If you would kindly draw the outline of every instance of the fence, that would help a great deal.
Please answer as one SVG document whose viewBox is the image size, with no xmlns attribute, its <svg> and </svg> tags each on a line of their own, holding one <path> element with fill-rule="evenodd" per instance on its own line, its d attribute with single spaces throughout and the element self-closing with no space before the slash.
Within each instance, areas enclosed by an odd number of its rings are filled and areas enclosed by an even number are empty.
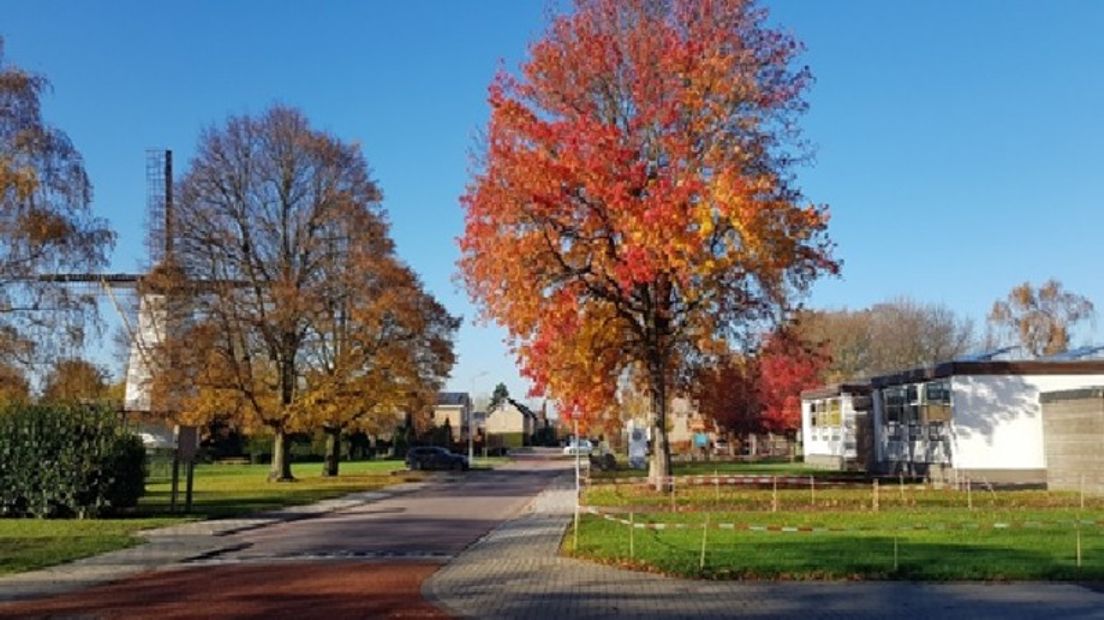
<svg viewBox="0 0 1104 620">
<path fill-rule="evenodd" d="M 752 548 L 799 557 L 794 573 L 827 574 L 848 577 L 854 574 L 927 578 L 1071 578 L 1104 576 L 1103 500 L 1092 497 L 1088 511 L 1084 492 L 999 491 L 987 484 L 964 480 L 960 488 L 939 489 L 900 477 L 895 480 L 870 480 L 808 476 L 715 474 L 667 477 L 666 493 L 652 492 L 650 481 L 583 477 L 587 492 L 580 497 L 600 500 L 581 507 L 582 514 L 605 523 L 604 540 L 580 543 L 577 521 L 573 547 L 610 561 L 638 563 L 642 534 L 659 549 L 643 560 L 678 573 L 694 572 L 686 566 L 690 554 L 696 555 L 696 572 L 727 571 L 726 563 L 754 567 L 756 563 L 745 561 Z M 986 553 L 998 558 L 988 573 L 979 559 Z M 867 563 L 833 557 L 850 554 L 868 557 Z M 769 570 L 787 574 L 788 560 Z M 1082 573 L 1090 551 L 1095 557 L 1088 573 Z M 1049 562 L 1057 567 L 1050 573 L 1038 568 Z M 834 574 L 833 563 L 847 568 Z M 909 563 L 902 571 L 902 557 Z"/>
</svg>

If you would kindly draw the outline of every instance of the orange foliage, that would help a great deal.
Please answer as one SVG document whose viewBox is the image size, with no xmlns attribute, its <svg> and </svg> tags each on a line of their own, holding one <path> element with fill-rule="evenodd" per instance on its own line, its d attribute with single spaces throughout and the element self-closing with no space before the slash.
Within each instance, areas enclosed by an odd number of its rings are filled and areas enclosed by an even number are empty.
<svg viewBox="0 0 1104 620">
<path fill-rule="evenodd" d="M 693 368 L 728 350 L 732 336 L 772 319 L 819 274 L 836 271 L 826 234 L 827 208 L 807 203 L 791 183 L 790 164 L 803 154 L 794 150 L 795 116 L 805 108 L 801 96 L 811 76 L 792 64 L 801 47 L 789 35 L 765 27 L 765 12 L 742 0 L 577 0 L 573 13 L 555 19 L 516 77 L 502 71 L 490 87 L 491 116 L 481 166 L 461 200 L 467 212 L 460 265 L 469 294 L 480 304 L 484 317 L 505 325 L 526 377 L 559 403 L 561 414 L 595 417 L 616 404 L 617 380 L 630 364 L 640 364 L 656 404 L 661 453 L 665 448 L 663 418 L 672 387 Z"/>
</svg>

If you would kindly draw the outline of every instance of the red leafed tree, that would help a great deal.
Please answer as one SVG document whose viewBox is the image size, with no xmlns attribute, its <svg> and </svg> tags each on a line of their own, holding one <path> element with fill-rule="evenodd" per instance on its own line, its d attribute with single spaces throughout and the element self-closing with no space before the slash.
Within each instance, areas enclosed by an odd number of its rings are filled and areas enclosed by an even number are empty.
<svg viewBox="0 0 1104 620">
<path fill-rule="evenodd" d="M 671 469 L 666 431 L 668 403 L 679 383 L 716 358 L 739 332 L 758 329 L 823 272 L 836 270 L 826 233 L 827 209 L 807 203 L 793 183 L 792 165 L 802 157 L 795 119 L 805 106 L 802 96 L 811 76 L 794 64 L 800 45 L 788 35 L 765 26 L 766 13 L 747 0 L 576 0 L 572 13 L 554 19 L 516 76 L 501 71 L 490 87 L 491 116 L 477 170 L 461 202 L 467 210 L 459 263 L 467 289 L 485 316 L 505 326 L 526 375 L 568 415 L 594 417 L 615 406 L 619 379 L 638 372 L 651 401 L 655 440 L 651 471 L 652 481 L 661 489 Z"/>
<path fill-rule="evenodd" d="M 801 427 L 801 391 L 820 385 L 828 362 L 827 356 L 784 331 L 779 331 L 771 335 L 764 346 L 759 361 L 759 392 L 762 408 L 762 428 L 768 432 L 790 435 Z"/>
<path fill-rule="evenodd" d="M 723 359 L 716 365 L 702 370 L 697 377 L 694 396 L 700 412 L 726 431 L 745 437 L 763 431 L 762 407 L 759 394 L 761 373 L 758 359 L 753 355 L 738 356 L 734 355 Z"/>
</svg>

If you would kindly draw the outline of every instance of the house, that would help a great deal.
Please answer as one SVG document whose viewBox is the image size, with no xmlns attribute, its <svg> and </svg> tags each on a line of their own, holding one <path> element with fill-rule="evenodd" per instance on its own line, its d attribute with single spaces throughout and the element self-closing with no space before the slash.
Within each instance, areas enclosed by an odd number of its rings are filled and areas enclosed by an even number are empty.
<svg viewBox="0 0 1104 620">
<path fill-rule="evenodd" d="M 529 444 L 536 427 L 537 415 L 526 406 L 512 399 L 507 398 L 488 412 L 486 418 L 486 439 L 488 448 L 497 448 L 501 447 L 516 448 Z"/>
<path fill-rule="evenodd" d="M 874 470 L 883 473 L 907 473 L 957 481 L 963 478 L 995 483 L 1044 484 L 1047 480 L 1047 459 L 1041 394 L 1104 384 L 1104 360 L 1072 360 L 1052 359 L 1005 361 L 986 359 L 966 359 L 873 378 Z"/>
<path fill-rule="evenodd" d="M 447 424 L 451 432 L 451 441 L 456 444 L 467 440 L 467 427 L 471 419 L 472 407 L 470 396 L 467 392 L 439 392 L 433 416 L 433 426 L 439 428 Z"/>
<path fill-rule="evenodd" d="M 869 413 L 871 406 L 871 385 L 865 382 L 835 384 L 802 392 L 802 423 L 801 434 L 805 462 L 812 466 L 838 470 L 856 469 L 865 470 L 872 464 L 873 450 L 872 428 Z"/>
</svg>

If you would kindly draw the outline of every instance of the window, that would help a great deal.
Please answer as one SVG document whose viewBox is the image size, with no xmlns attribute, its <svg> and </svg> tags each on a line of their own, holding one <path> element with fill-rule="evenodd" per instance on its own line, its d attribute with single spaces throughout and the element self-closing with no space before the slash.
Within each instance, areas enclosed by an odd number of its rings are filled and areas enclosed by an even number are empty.
<svg viewBox="0 0 1104 620">
<path fill-rule="evenodd" d="M 827 401 L 827 425 L 834 427 L 838 427 L 842 424 L 841 415 L 841 402 L 839 398 L 834 398 Z"/>
<path fill-rule="evenodd" d="M 928 424 L 949 422 L 951 418 L 951 392 L 949 382 L 945 380 L 927 383 L 924 387 L 925 401 L 923 415 L 923 421 Z"/>
<path fill-rule="evenodd" d="M 885 414 L 885 419 L 886 423 L 896 423 L 901 422 L 904 416 L 904 407 L 906 394 L 904 388 L 898 386 L 894 387 L 886 388 L 883 393 Z"/>
</svg>

